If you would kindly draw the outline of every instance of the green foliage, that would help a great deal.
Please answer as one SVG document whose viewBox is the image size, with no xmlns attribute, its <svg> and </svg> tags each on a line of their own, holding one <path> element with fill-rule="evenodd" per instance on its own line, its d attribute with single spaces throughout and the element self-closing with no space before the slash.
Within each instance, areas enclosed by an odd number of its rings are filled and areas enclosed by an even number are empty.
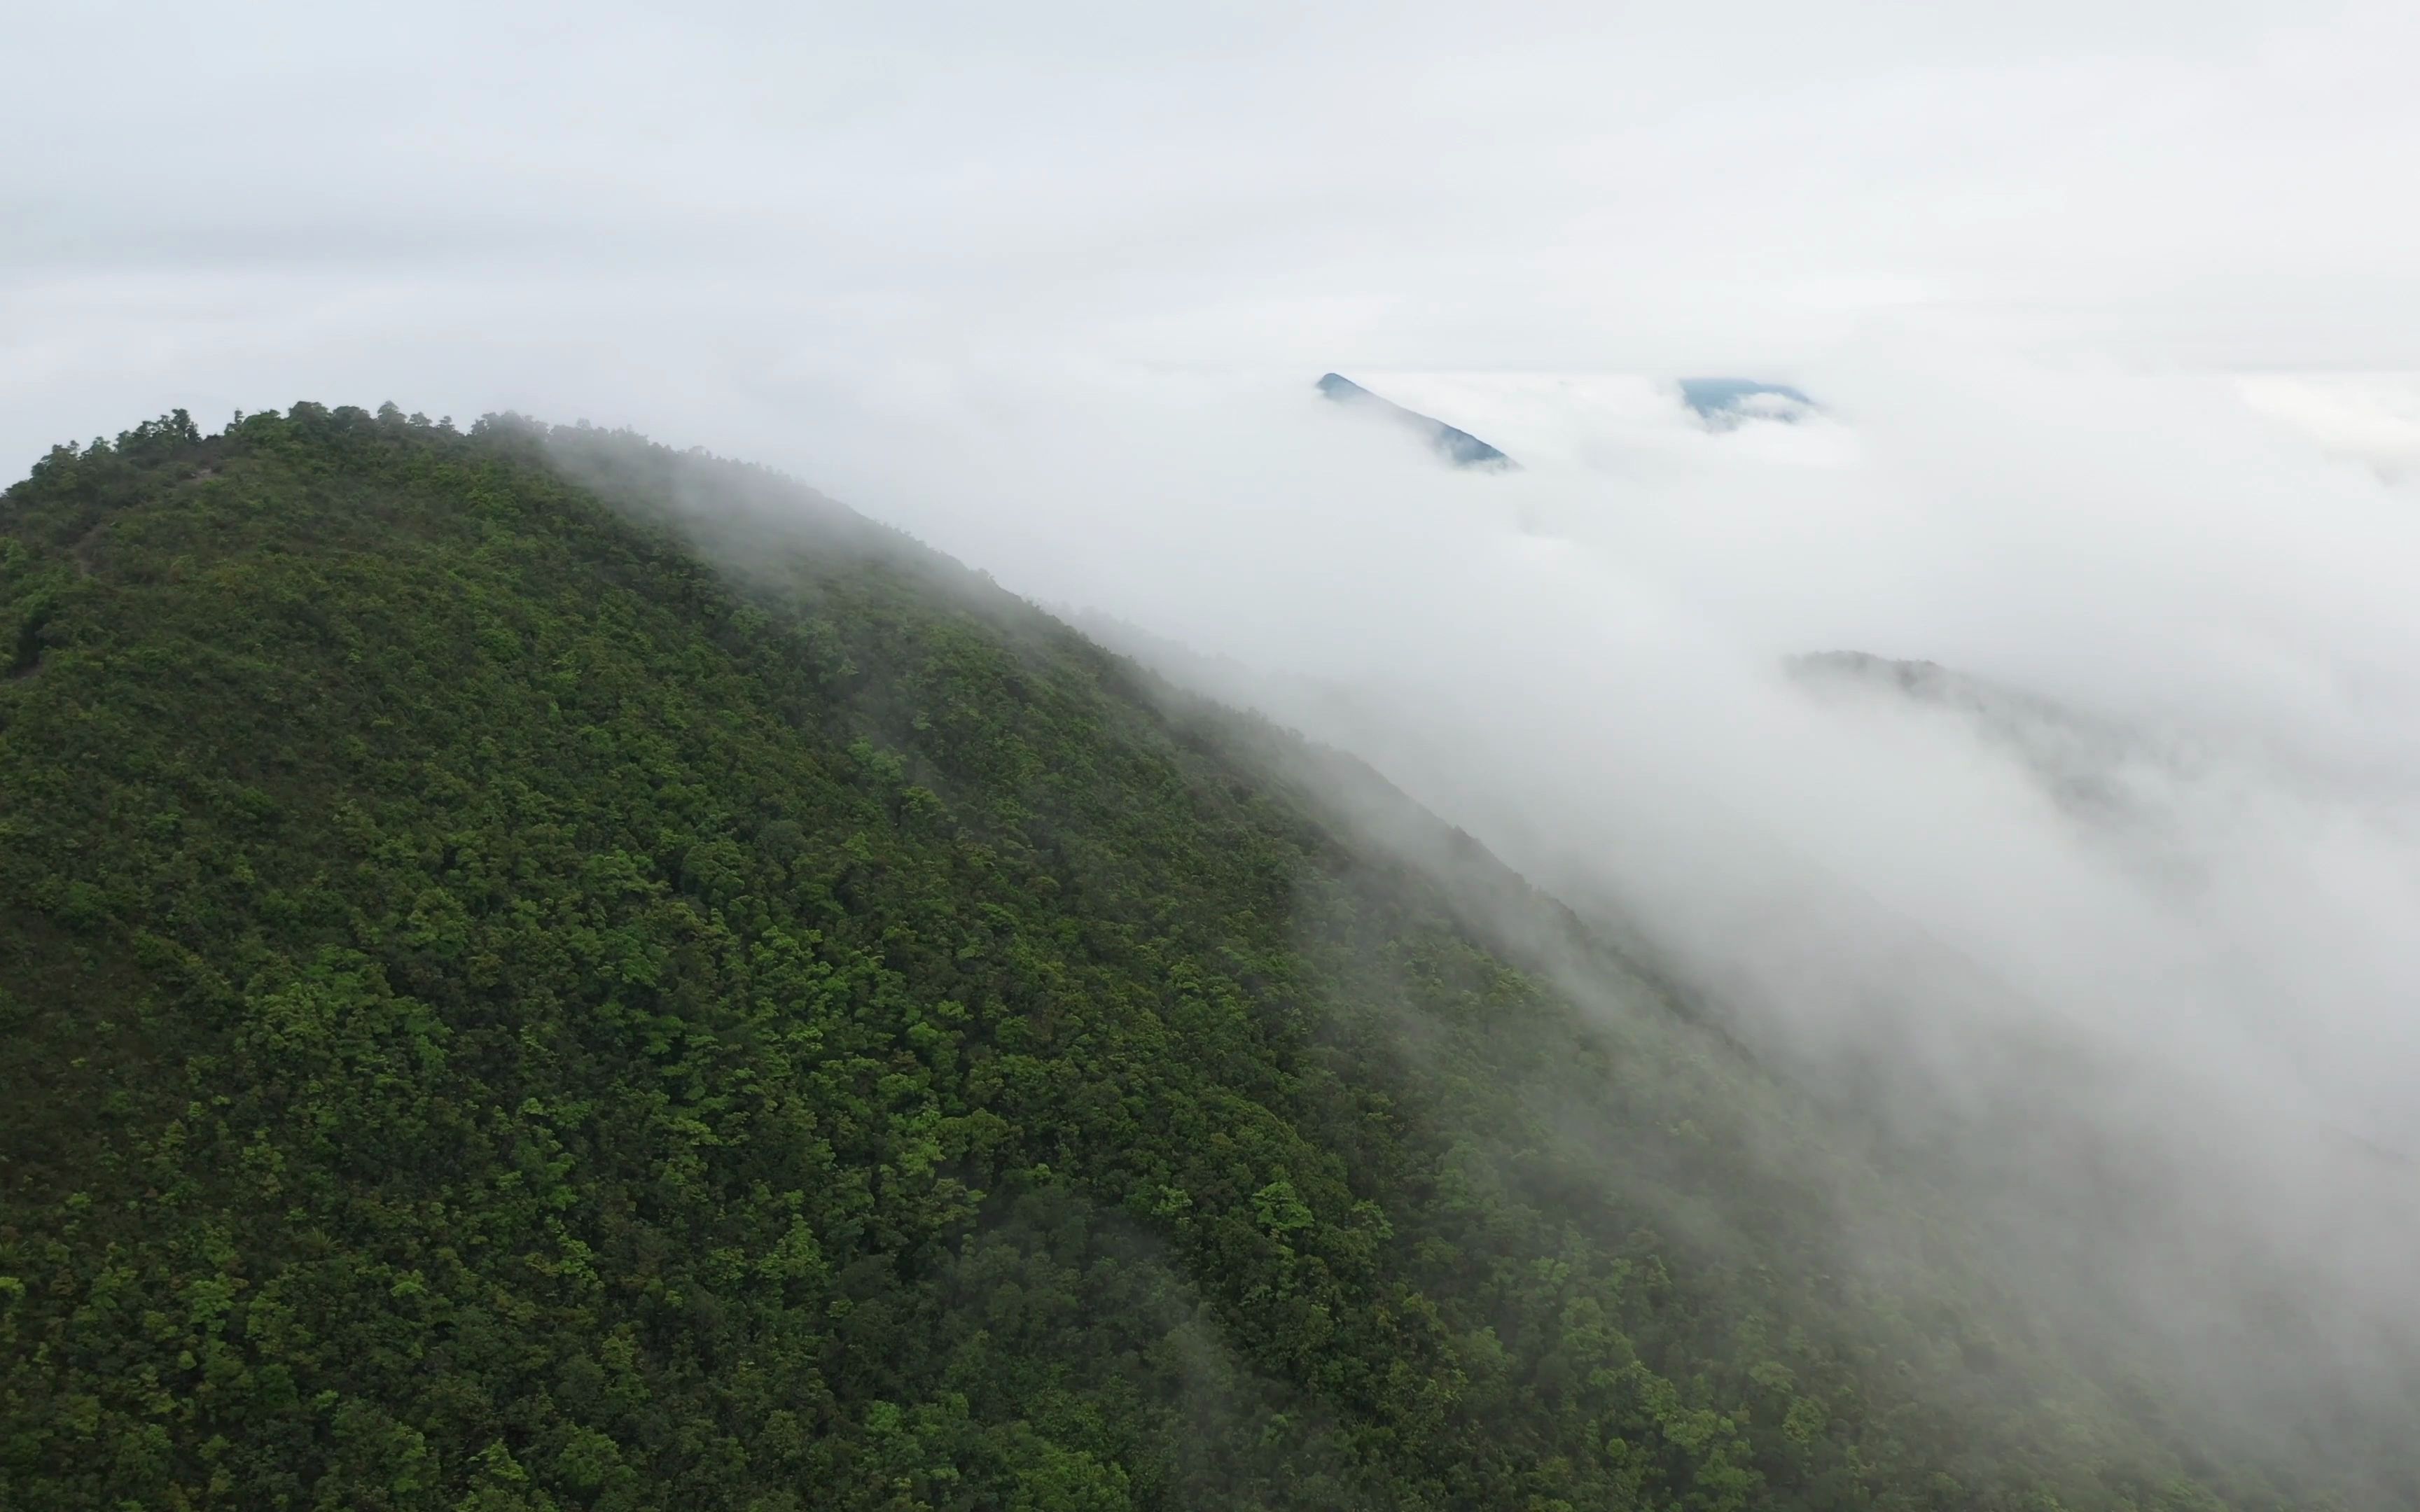
<svg viewBox="0 0 2420 1512">
<path fill-rule="evenodd" d="M 2177 1456 L 2056 1370 L 1968 1365 L 1962 1314 L 1855 1281 L 1817 1197 L 1772 1176 L 1736 1109 L 1779 1094 L 1650 995 L 1592 1026 L 1411 868 L 1351 839 L 1249 755 L 1259 741 L 1165 714 L 1129 669 L 979 579 L 768 475 L 605 435 L 489 422 L 466 436 L 415 418 L 302 405 L 203 439 L 181 412 L 89 450 L 54 450 L 0 505 L 0 1506 L 1104 1509 L 1132 1506 L 2131 1508 L 2265 1500 Z"/>
</svg>

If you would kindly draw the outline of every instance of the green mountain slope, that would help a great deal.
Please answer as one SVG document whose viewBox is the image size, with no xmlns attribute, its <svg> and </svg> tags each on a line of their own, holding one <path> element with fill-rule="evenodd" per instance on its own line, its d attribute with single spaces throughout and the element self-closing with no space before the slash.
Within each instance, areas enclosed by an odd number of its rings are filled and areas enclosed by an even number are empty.
<svg viewBox="0 0 2420 1512">
<path fill-rule="evenodd" d="M 1891 1201 L 1874 1172 L 1774 1156 L 1817 1136 L 1782 1088 L 1592 948 L 1575 924 L 1364 775 L 1168 691 L 983 579 L 768 474 L 600 433 L 489 422 L 468 436 L 396 414 L 303 406 L 201 438 L 181 414 L 46 460 L 0 503 L 0 1506 L 1112 1508 L 1135 1506 L 2137 1508 L 2283 1504 L 2183 1447 L 2149 1403 L 2120 1409 L 2000 1317 L 1945 1234 L 1888 1261 L 1851 1253 L 1833 1200 Z"/>
</svg>

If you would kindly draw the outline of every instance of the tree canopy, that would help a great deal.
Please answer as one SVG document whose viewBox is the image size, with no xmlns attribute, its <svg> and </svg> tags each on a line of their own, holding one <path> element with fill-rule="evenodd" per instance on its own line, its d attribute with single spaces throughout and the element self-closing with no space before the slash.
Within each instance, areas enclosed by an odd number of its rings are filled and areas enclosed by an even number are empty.
<svg viewBox="0 0 2420 1512">
<path fill-rule="evenodd" d="M 27 1512 L 80 1507 L 757 1508 L 1486 1507 L 2168 1509 L 2326 1504 L 2327 1487 L 2276 1487 L 2030 1337 L 1947 1246 L 1880 1269 L 1847 1252 L 1829 1195 L 1769 1155 L 1823 1129 L 1774 1079 L 1642 980 L 1583 1007 L 1525 949 L 1512 884 L 1492 914 L 1341 817 L 1285 733 L 1197 707 L 970 572 L 768 473 L 611 433 L 301 406 L 204 436 L 182 412 L 87 448 L 56 449 L 0 508 L 0 1505 Z"/>
</svg>

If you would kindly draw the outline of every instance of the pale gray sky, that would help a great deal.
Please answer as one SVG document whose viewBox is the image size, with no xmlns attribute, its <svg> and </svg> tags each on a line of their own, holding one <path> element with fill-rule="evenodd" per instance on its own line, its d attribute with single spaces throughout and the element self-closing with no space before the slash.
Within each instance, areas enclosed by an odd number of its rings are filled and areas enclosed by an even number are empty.
<svg viewBox="0 0 2420 1512">
<path fill-rule="evenodd" d="M 316 397 L 469 412 L 505 402 L 557 415 L 584 409 L 684 435 L 723 386 L 1026 354 L 1187 365 L 1668 371 L 1791 366 L 1876 320 L 1985 320 L 2025 340 L 2112 347 L 2151 362 L 2325 369 L 2420 368 L 2419 9 L 2404 4 L 2221 3 L 1537 5 L 481 5 L 342 8 L 271 3 L 38 7 L 9 23 L 12 84 L 0 120 L 0 444 L 19 465 L 54 439 L 115 429 L 173 402 L 204 413 Z M 661 395 L 665 373 L 692 380 L 689 406 Z"/>
</svg>

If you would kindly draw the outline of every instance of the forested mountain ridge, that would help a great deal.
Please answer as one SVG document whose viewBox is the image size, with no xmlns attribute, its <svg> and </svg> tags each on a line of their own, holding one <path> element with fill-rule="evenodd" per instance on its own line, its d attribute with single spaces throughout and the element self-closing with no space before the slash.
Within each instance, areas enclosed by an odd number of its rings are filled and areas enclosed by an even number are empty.
<svg viewBox="0 0 2420 1512">
<path fill-rule="evenodd" d="M 2265 1489 L 1993 1326 L 1950 1258 L 1863 1268 L 1842 1251 L 1826 1193 L 1781 1178 L 1760 1149 L 1805 1133 L 1786 1094 L 1645 990 L 1584 1011 L 1558 989 L 1504 878 L 1482 907 L 1344 820 L 1271 730 L 1177 707 L 1130 666 L 947 561 L 768 474 L 606 434 L 299 406 L 203 438 L 182 414 L 43 460 L 0 513 L 0 1506 L 1113 1508 L 1138 1506 L 2132 1508 L 2320 1504 Z"/>
</svg>

